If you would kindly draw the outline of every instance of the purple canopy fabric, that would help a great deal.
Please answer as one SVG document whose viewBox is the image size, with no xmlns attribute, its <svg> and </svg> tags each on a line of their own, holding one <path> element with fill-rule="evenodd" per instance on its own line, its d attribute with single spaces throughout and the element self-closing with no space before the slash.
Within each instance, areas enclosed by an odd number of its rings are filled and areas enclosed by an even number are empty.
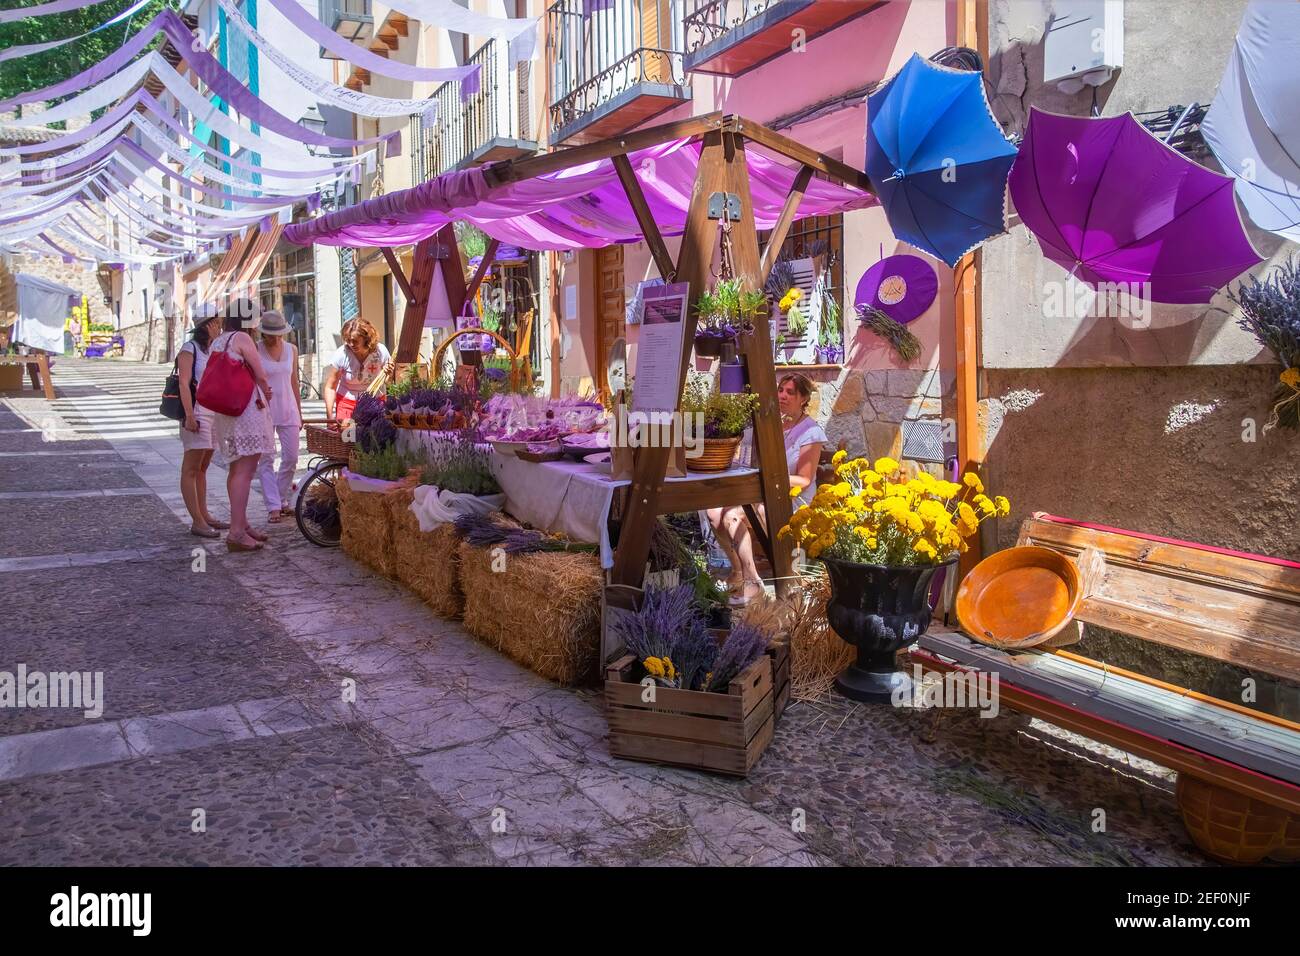
<svg viewBox="0 0 1300 956">
<path fill-rule="evenodd" d="M 1233 180 L 1196 164 L 1155 138 L 1130 114 L 1103 119 L 1057 115 L 1034 108 L 1009 181 L 1012 199 L 1023 222 L 1037 238 L 1045 255 L 1088 284 L 1150 285 L 1143 298 L 1166 303 L 1208 303 L 1218 289 L 1262 259 L 1246 235 L 1233 195 Z"/>
<path fill-rule="evenodd" d="M 283 236 L 293 243 L 344 246 L 394 246 L 418 242 L 453 220 L 469 221 L 493 238 L 527 249 L 558 250 L 593 248 L 641 240 L 641 231 L 610 160 L 600 160 L 495 188 L 488 187 L 482 167 L 448 173 L 407 190 L 385 195 L 308 222 L 287 226 Z M 665 236 L 682 234 L 700 155 L 697 143 L 679 140 L 629 154 L 653 216 Z M 753 150 L 746 152 L 757 229 L 774 226 L 797 171 Z M 809 185 L 797 214 L 801 216 L 827 215 L 877 204 L 875 197 L 864 191 L 815 179 Z"/>
</svg>

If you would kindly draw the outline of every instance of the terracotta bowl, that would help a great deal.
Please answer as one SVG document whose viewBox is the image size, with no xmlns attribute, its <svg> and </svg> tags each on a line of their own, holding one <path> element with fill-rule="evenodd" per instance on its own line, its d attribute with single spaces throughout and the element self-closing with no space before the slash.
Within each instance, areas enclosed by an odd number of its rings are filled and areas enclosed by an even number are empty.
<svg viewBox="0 0 1300 956">
<path fill-rule="evenodd" d="M 1020 546 L 1001 551 L 980 562 L 963 580 L 956 599 L 957 616 L 964 632 L 973 639 L 990 646 L 1009 649 L 1031 647 L 1049 640 L 1071 622 L 1081 599 L 1082 589 L 1078 569 L 1068 557 L 1050 549 L 1033 546 Z"/>
</svg>

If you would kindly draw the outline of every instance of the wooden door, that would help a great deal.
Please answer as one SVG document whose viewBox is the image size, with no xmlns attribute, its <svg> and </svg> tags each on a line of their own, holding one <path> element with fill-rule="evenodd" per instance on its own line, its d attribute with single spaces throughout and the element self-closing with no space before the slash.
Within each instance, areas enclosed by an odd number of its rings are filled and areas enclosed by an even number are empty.
<svg viewBox="0 0 1300 956">
<path fill-rule="evenodd" d="M 626 299 L 624 283 L 624 248 L 620 245 L 612 245 L 595 251 L 596 353 L 593 358 L 592 370 L 596 385 L 601 396 L 607 393 L 606 372 L 609 350 L 616 339 L 625 335 L 625 319 Z"/>
</svg>

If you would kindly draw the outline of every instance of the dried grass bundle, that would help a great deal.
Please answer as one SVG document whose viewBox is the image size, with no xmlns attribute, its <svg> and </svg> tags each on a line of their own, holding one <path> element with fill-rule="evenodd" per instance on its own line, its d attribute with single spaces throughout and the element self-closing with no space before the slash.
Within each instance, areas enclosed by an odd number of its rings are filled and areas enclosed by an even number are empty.
<svg viewBox="0 0 1300 956">
<path fill-rule="evenodd" d="M 836 635 L 827 622 L 826 609 L 830 596 L 829 580 L 823 570 L 804 572 L 790 599 L 793 615 L 791 626 L 791 675 L 792 697 L 803 700 L 814 700 L 829 694 L 835 677 L 856 659 L 856 649 Z"/>
<path fill-rule="evenodd" d="M 341 476 L 336 483 L 342 528 L 340 542 L 344 553 L 386 577 L 394 577 L 393 543 L 387 499 L 392 493 L 361 492 L 353 489 L 346 477 Z"/>
<path fill-rule="evenodd" d="M 542 552 L 494 556 L 495 546 L 484 548 L 462 540 L 460 547 L 460 582 L 465 597 L 463 624 L 473 636 L 538 674 L 568 686 L 589 682 L 596 676 L 600 645 L 600 611 L 603 575 L 597 555 L 578 552 Z"/>
<path fill-rule="evenodd" d="M 460 618 L 464 609 L 464 597 L 460 582 L 459 540 L 451 523 L 442 525 L 429 532 L 421 532 L 417 518 L 410 510 L 414 490 L 405 488 L 387 497 L 393 537 L 394 568 L 396 579 L 427 603 L 439 615 L 446 618 Z"/>
</svg>

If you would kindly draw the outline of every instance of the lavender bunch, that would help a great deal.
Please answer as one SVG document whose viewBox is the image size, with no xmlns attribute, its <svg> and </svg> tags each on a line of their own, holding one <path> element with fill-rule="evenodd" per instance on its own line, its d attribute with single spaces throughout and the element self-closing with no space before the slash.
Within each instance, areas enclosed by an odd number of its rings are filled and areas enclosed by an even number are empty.
<svg viewBox="0 0 1300 956">
<path fill-rule="evenodd" d="M 713 664 L 712 672 L 706 689 L 713 691 L 724 691 L 732 680 L 766 652 L 769 637 L 744 621 L 734 623 Z"/>
<path fill-rule="evenodd" d="M 369 394 L 362 394 L 357 400 L 352 419 L 359 429 L 368 426 L 377 419 L 383 417 L 386 411 L 385 400 Z"/>
<path fill-rule="evenodd" d="M 702 619 L 694 614 L 675 638 L 670 656 L 678 673 L 678 687 L 691 690 L 705 690 L 705 685 L 719 655 L 718 644 Z M 694 587 L 687 585 L 692 595 L 694 599 Z"/>
<path fill-rule="evenodd" d="M 1275 390 L 1273 410 L 1265 432 L 1278 425 L 1294 430 L 1300 428 L 1300 259 L 1294 258 L 1276 268 L 1264 281 L 1253 275 L 1228 296 L 1243 311 L 1239 326 L 1254 336 L 1260 344 L 1272 352 L 1284 369 Z"/>
<path fill-rule="evenodd" d="M 414 409 L 427 409 L 433 411 L 439 411 L 448 401 L 448 392 L 440 389 L 423 387 L 417 387 L 411 389 L 406 398 Z"/>
<path fill-rule="evenodd" d="M 612 630 L 632 654 L 642 661 L 673 659 L 677 637 L 697 619 L 692 603 L 693 589 L 689 586 L 679 586 L 674 588 L 646 590 L 640 610 L 620 614 L 611 622 Z"/>
</svg>

